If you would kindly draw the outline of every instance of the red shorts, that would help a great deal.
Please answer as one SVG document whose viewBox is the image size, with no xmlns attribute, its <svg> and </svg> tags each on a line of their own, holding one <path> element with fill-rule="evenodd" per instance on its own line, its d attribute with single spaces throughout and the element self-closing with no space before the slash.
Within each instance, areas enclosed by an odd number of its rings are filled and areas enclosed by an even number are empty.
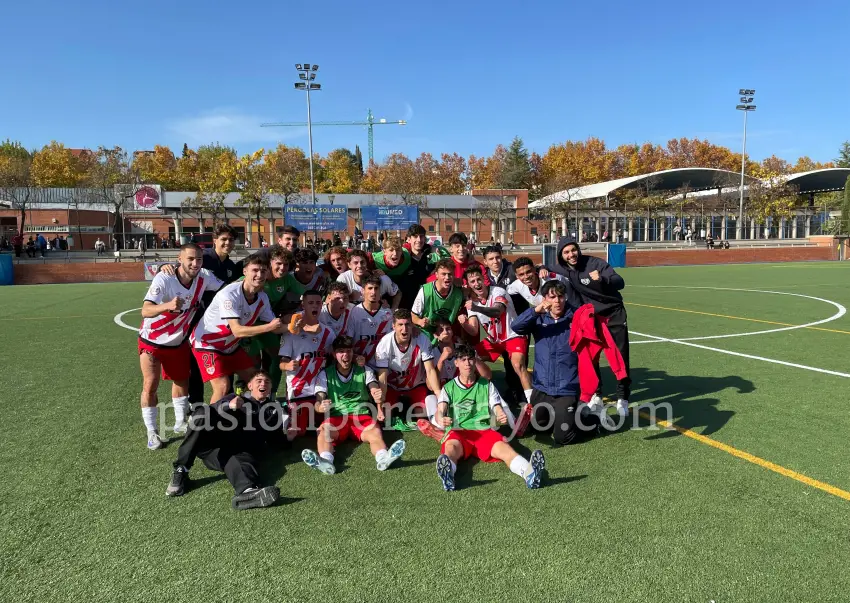
<svg viewBox="0 0 850 603">
<path fill-rule="evenodd" d="M 362 434 L 367 429 L 377 424 L 370 415 L 345 415 L 343 416 L 332 416 L 323 421 L 322 425 L 328 425 L 337 429 L 337 441 L 344 441 L 352 437 L 358 441 L 362 441 Z"/>
<path fill-rule="evenodd" d="M 505 354 L 521 353 L 526 356 L 528 355 L 528 338 L 521 336 L 517 336 L 503 342 L 495 343 L 487 339 L 483 339 L 475 346 L 476 352 L 483 360 L 490 362 L 494 362 Z"/>
<path fill-rule="evenodd" d="M 193 353 L 198 364 L 204 384 L 205 383 L 215 378 L 226 377 L 255 367 L 254 361 L 242 347 L 238 347 L 236 352 L 229 354 L 222 354 L 214 351 L 193 349 Z"/>
<path fill-rule="evenodd" d="M 315 397 L 304 397 L 288 401 L 291 420 L 291 425 L 290 429 L 294 430 L 298 436 L 302 436 L 307 432 L 308 428 L 315 429 L 316 427 L 314 415 L 315 411 Z"/>
<path fill-rule="evenodd" d="M 410 406 L 419 405 L 424 405 L 426 396 L 433 394 L 424 383 L 409 390 L 397 390 L 389 386 L 387 387 L 386 402 L 390 404 L 395 404 L 401 396 L 405 396 L 409 398 Z"/>
<path fill-rule="evenodd" d="M 449 433 L 441 447 L 441 453 L 445 454 L 446 445 L 449 441 L 454 440 L 459 441 L 463 448 L 463 454 L 462 459 L 466 459 L 470 457 L 474 454 L 482 461 L 487 462 L 498 462 L 498 459 L 491 456 L 493 446 L 497 443 L 505 441 L 504 437 L 493 429 L 477 430 L 452 429 Z"/>
<path fill-rule="evenodd" d="M 190 376 L 191 349 L 187 341 L 176 347 L 158 347 L 140 339 L 138 341 L 138 348 L 139 354 L 148 353 L 160 362 L 162 379 L 173 381 L 187 381 Z"/>
</svg>

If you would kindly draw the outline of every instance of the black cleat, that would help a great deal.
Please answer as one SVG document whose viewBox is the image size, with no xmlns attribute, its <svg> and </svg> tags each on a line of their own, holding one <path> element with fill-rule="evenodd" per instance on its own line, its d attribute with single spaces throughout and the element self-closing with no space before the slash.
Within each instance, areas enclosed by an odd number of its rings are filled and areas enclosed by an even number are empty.
<svg viewBox="0 0 850 603">
<path fill-rule="evenodd" d="M 170 497 L 182 496 L 184 493 L 189 480 L 188 470 L 181 466 L 173 470 L 170 482 L 166 491 L 166 495 Z"/>
<path fill-rule="evenodd" d="M 280 496 L 280 491 L 278 487 L 274 486 L 260 488 L 250 488 L 232 498 L 232 508 L 235 510 L 242 510 L 254 508 L 259 508 L 271 506 L 279 500 Z"/>
</svg>

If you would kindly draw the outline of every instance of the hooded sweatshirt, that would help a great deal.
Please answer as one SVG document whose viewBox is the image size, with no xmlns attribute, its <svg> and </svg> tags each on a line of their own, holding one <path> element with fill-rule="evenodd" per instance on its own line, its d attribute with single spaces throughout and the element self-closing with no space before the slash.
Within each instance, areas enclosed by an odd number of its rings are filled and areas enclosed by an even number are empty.
<svg viewBox="0 0 850 603">
<path fill-rule="evenodd" d="M 622 277 L 616 273 L 608 263 L 600 258 L 583 255 L 578 244 L 574 238 L 566 237 L 560 240 L 557 247 L 557 265 L 545 267 L 552 272 L 566 277 L 571 285 L 568 289 L 568 304 L 575 309 L 587 303 L 592 304 L 595 312 L 602 315 L 606 315 L 623 308 L 623 299 L 619 291 L 624 288 L 625 283 Z M 569 266 L 562 256 L 563 249 L 570 244 L 575 245 L 579 252 L 578 262 L 575 267 Z M 599 271 L 600 280 L 596 281 L 592 280 L 589 275 L 593 271 Z"/>
</svg>

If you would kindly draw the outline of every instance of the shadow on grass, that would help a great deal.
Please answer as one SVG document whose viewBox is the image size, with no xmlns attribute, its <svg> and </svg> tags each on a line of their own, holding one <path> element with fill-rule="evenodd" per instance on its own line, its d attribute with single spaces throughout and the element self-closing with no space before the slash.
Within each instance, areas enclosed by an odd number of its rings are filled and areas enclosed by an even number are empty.
<svg viewBox="0 0 850 603">
<path fill-rule="evenodd" d="M 723 427 L 735 413 L 730 410 L 721 410 L 716 407 L 721 399 L 710 396 L 730 389 L 741 395 L 755 391 L 755 386 L 752 381 L 736 376 L 699 377 L 684 375 L 671 375 L 664 371 L 641 368 L 632 368 L 632 401 L 656 405 L 668 404 L 672 410 L 672 416 L 667 417 L 668 412 L 662 408 L 657 410 L 656 418 L 673 422 L 680 427 L 689 429 L 702 428 L 700 432 L 705 435 L 715 433 Z M 665 430 L 645 438 L 650 440 L 674 437 L 681 434 L 673 430 Z M 613 378 L 605 382 L 605 391 L 613 391 L 616 385 Z M 646 419 L 640 418 L 638 423 L 642 428 L 649 424 Z M 625 423 L 631 428 L 635 419 L 628 419 Z"/>
</svg>

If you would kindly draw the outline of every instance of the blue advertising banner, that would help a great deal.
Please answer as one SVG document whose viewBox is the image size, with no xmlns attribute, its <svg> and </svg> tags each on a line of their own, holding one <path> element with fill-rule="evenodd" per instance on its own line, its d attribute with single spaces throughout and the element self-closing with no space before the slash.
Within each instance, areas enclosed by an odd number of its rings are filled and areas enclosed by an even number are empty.
<svg viewBox="0 0 850 603">
<path fill-rule="evenodd" d="M 347 227 L 347 207 L 343 206 L 307 204 L 303 205 L 284 205 L 284 216 L 285 224 L 296 227 L 301 231 L 345 231 Z"/>
<path fill-rule="evenodd" d="M 406 230 L 410 225 L 419 223 L 419 208 L 415 206 L 362 206 L 361 211 L 364 231 L 402 230 Z"/>
</svg>

